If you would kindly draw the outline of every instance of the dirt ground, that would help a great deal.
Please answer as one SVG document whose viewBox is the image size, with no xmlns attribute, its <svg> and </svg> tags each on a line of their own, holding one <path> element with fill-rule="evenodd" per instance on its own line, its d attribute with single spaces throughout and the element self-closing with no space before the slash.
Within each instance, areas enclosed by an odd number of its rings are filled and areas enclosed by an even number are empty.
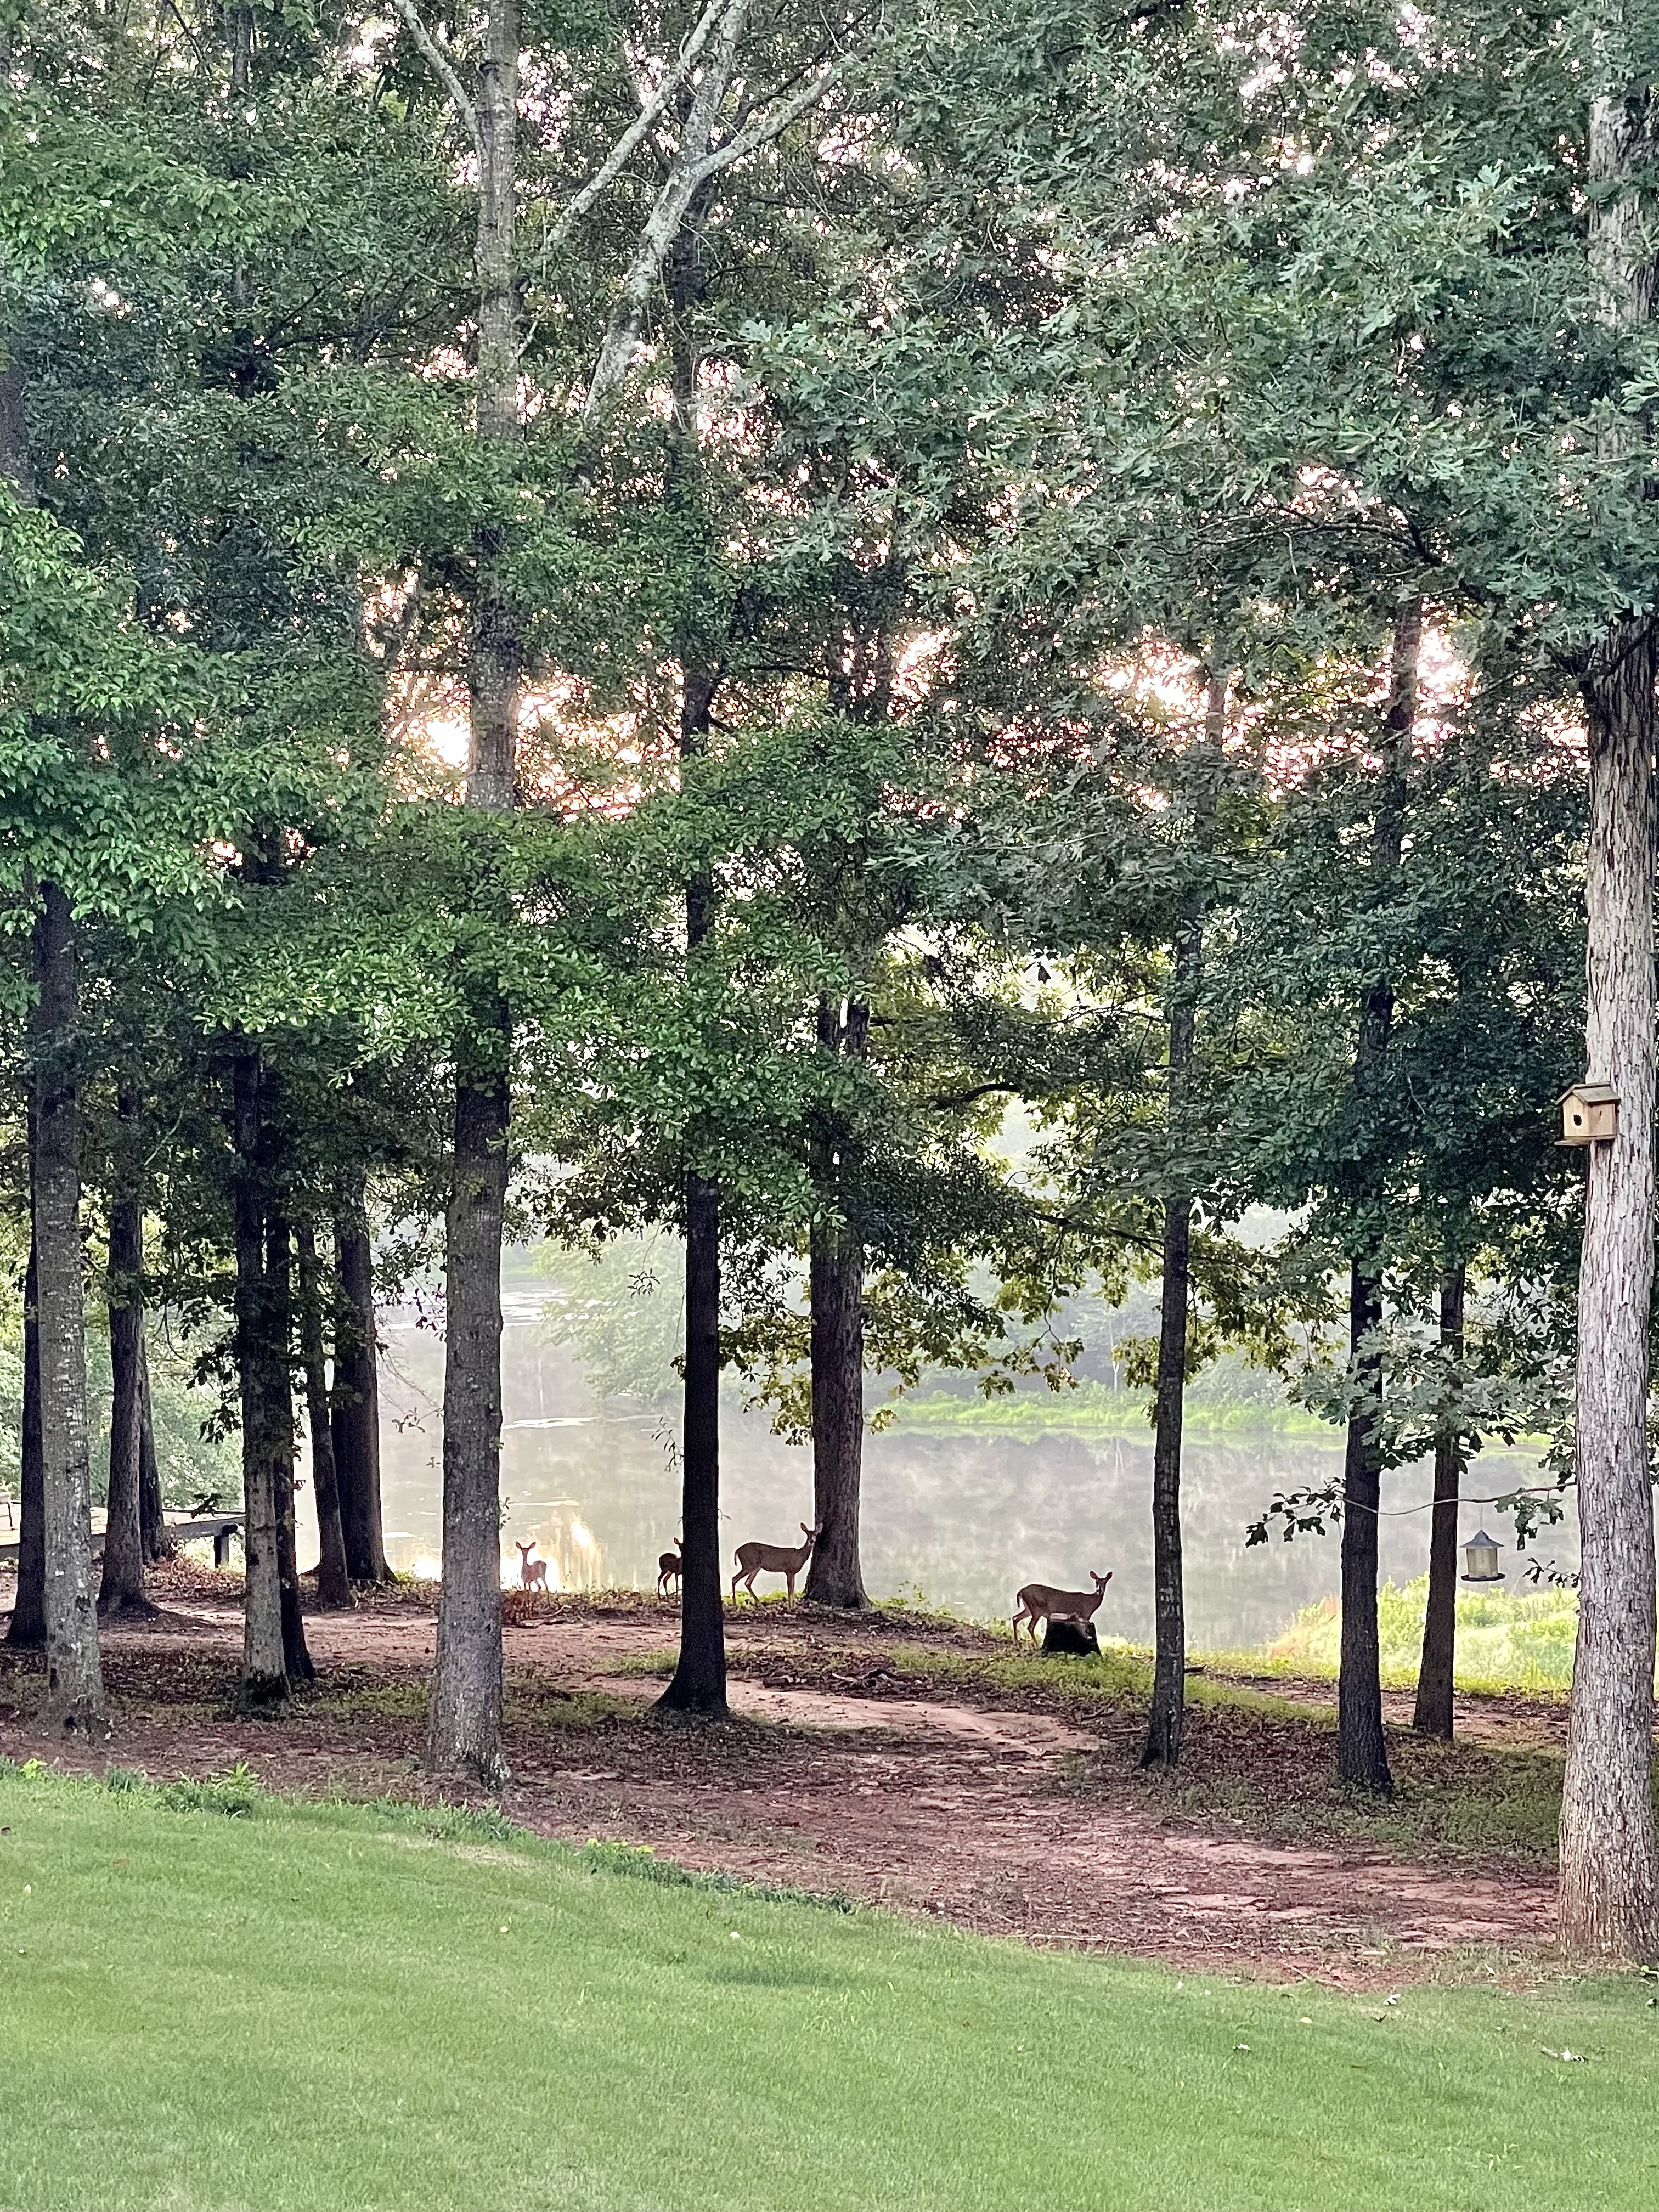
<svg viewBox="0 0 1659 2212">
<path fill-rule="evenodd" d="M 672 1603 L 508 1600 L 506 1815 L 549 1837 L 645 1844 L 686 1865 L 816 1892 L 840 1893 L 993 1935 L 1158 1958 L 1186 1969 L 1377 1986 L 1435 1972 L 1526 1972 L 1553 1927 L 1553 1879 L 1543 1863 L 1419 1854 L 1285 1828 L 1285 1808 L 1329 1791 L 1330 1735 L 1311 1711 L 1307 1723 L 1229 1707 L 1194 1707 L 1181 1778 L 1164 1782 L 1138 1772 L 1140 1722 L 1127 1705 L 1068 1696 L 1058 1667 L 1054 1691 L 944 1683 L 894 1669 L 895 1648 L 928 1644 L 969 1660 L 1006 1650 L 975 1629 L 883 1613 L 850 1624 L 803 1608 L 769 1605 L 729 1619 L 732 1723 L 691 1729 L 650 1711 L 678 1626 Z M 157 1618 L 105 1633 L 110 1740 L 83 1749 L 44 1744 L 33 1729 L 39 1658 L 0 1650 L 0 1754 L 93 1771 L 115 1763 L 160 1778 L 247 1765 L 271 1789 L 357 1796 L 427 1794 L 418 1760 L 434 1626 L 432 1595 L 416 1588 L 307 1623 L 319 1679 L 279 1723 L 239 1716 L 233 1702 L 240 1644 L 240 1583 L 183 1564 L 156 1577 Z M 1527 1705 L 1507 1716 L 1489 1700 L 1459 1724 L 1547 1746 L 1558 1717 Z M 1277 1808 L 1275 1841 L 1256 1818 L 1221 1814 L 1209 1780 Z M 1329 1708 L 1328 1687 L 1271 1686 Z"/>
</svg>

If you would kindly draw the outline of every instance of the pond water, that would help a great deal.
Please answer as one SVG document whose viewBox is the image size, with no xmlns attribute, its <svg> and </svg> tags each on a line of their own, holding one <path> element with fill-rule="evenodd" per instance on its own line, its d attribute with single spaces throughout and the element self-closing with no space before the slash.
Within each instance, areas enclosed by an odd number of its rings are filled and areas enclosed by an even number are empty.
<svg viewBox="0 0 1659 2212">
<path fill-rule="evenodd" d="M 907 1430 L 902 1424 L 866 1441 L 863 1529 L 866 1582 L 873 1597 L 914 1594 L 973 1618 L 1008 1617 L 1018 1585 L 1031 1579 L 1081 1587 L 1091 1567 L 1114 1575 L 1099 1620 L 1103 1632 L 1146 1643 L 1152 1637 L 1151 1431 L 1121 1437 L 1053 1431 L 1026 1437 Z M 534 1540 L 558 1588 L 653 1587 L 658 1558 L 678 1529 L 678 1480 L 672 1416 L 605 1416 L 572 1355 L 546 1340 L 541 1290 L 508 1291 L 504 1337 L 503 1578 L 517 1581 L 516 1540 Z M 1182 1486 L 1189 1639 L 1196 1648 L 1247 1648 L 1271 1639 L 1298 1609 L 1335 1592 L 1340 1574 L 1337 1534 L 1246 1547 L 1243 1531 L 1275 1491 L 1328 1480 L 1340 1472 L 1340 1442 L 1266 1433 L 1217 1435 L 1188 1436 Z M 436 1573 L 440 1545 L 441 1341 L 404 1310 L 383 1317 L 383 1492 L 388 1558 L 400 1570 Z M 743 1413 L 732 1398 L 722 1426 L 722 1488 L 727 1552 L 750 1537 L 787 1543 L 811 1513 L 811 1453 L 775 1438 L 763 1416 Z M 1402 1583 L 1426 1571 L 1429 1521 L 1431 1468 L 1426 1464 L 1388 1475 L 1380 1542 L 1382 1576 Z M 1486 1454 L 1471 1469 L 1465 1489 L 1488 1497 L 1529 1480 L 1534 1462 L 1522 1455 Z M 1545 1534 L 1538 1553 L 1565 1568 L 1577 1565 L 1576 1531 L 1571 1522 Z M 1491 1509 L 1463 1508 L 1462 1540 L 1484 1519 L 1502 1539 L 1510 1533 Z M 1506 1543 L 1507 1588 L 1517 1589 L 1515 1554 Z"/>
</svg>

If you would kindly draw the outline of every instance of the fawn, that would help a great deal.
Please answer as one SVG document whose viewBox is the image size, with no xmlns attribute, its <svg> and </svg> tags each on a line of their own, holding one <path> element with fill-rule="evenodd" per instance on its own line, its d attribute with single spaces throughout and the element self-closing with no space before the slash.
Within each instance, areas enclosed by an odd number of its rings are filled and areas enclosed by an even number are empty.
<svg viewBox="0 0 1659 2212">
<path fill-rule="evenodd" d="M 734 1601 L 740 1582 L 753 1597 L 755 1576 L 761 1571 L 781 1572 L 786 1577 L 788 1596 L 793 1597 L 796 1577 L 806 1565 L 822 1528 L 800 1524 L 805 1543 L 793 1547 L 750 1541 L 739 1547 L 734 1555 L 738 1572 L 732 1577 L 732 1592 Z"/>
<path fill-rule="evenodd" d="M 681 1540 L 678 1537 L 673 1540 L 674 1548 L 659 1554 L 657 1595 L 660 1598 L 665 1595 L 671 1581 L 679 1583 L 683 1577 L 683 1561 L 680 1555 Z"/>
<path fill-rule="evenodd" d="M 1107 1585 L 1112 1577 L 1110 1571 L 1104 1576 L 1091 1570 L 1093 1591 L 1070 1591 L 1036 1583 L 1024 1587 L 1017 1594 L 1017 1610 L 1012 1621 L 1016 1642 L 1021 1620 L 1026 1621 L 1030 1639 L 1035 1644 L 1037 1622 L 1057 1619 L 1071 1620 L 1081 1626 L 1091 1621 L 1099 1607 Z"/>
<path fill-rule="evenodd" d="M 540 1589 L 545 1595 L 547 1589 L 547 1563 L 541 1559 L 532 1560 L 529 1555 L 535 1548 L 535 1539 L 527 1544 L 514 1542 L 521 1555 L 521 1587 L 526 1590 Z"/>
</svg>

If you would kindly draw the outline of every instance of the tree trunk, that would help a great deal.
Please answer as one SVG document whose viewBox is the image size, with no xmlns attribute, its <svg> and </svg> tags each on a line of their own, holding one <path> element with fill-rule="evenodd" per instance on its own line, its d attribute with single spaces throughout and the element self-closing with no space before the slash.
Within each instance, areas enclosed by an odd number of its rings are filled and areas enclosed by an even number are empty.
<svg viewBox="0 0 1659 2212">
<path fill-rule="evenodd" d="M 1560 1826 L 1559 1933 L 1569 1952 L 1613 1960 L 1646 1960 L 1659 1955 L 1659 1897 L 1650 1776 L 1656 1632 L 1653 1498 L 1647 1443 L 1648 1345 L 1653 1267 L 1655 1027 L 1653 809 L 1656 630 L 1650 617 L 1615 627 L 1596 648 L 1583 687 L 1589 711 L 1591 815 L 1588 866 L 1587 1074 L 1619 1091 L 1617 1136 L 1590 1146 L 1580 1276 L 1575 1459 L 1581 1532 L 1580 1607 Z"/>
<path fill-rule="evenodd" d="M 36 1255 L 32 1239 L 25 1283 L 17 1579 L 15 1599 L 6 1640 L 11 1648 L 40 1649 L 46 1643 L 45 1585 L 44 1474 L 42 1451 Z M 33 1151 L 32 1107 L 29 1121 L 31 1163 Z"/>
<path fill-rule="evenodd" d="M 1650 1788 L 1656 1600 L 1653 1510 L 1646 1433 L 1653 1247 L 1655 1066 L 1653 761 L 1656 739 L 1656 624 L 1651 613 L 1613 623 L 1589 653 L 1582 684 L 1588 710 L 1590 813 L 1587 881 L 1587 1074 L 1618 1089 L 1618 1134 L 1590 1146 L 1581 1261 L 1575 1452 L 1581 1531 L 1580 1608 L 1560 1827 L 1559 1936 L 1569 1953 L 1642 1962 L 1659 1956 L 1659 1879 Z M 1659 97 L 1646 81 L 1602 88 L 1590 109 L 1589 260 L 1603 318 L 1614 327 L 1649 325 L 1659 303 L 1659 264 L 1653 256 L 1651 179 L 1659 153 Z M 1630 55 L 1646 26 L 1610 9 L 1605 52 L 1619 61 Z M 1607 435 L 1608 471 L 1627 460 L 1636 427 L 1622 424 Z"/>
<path fill-rule="evenodd" d="M 1454 1686 L 1459 1497 L 1464 1457 L 1463 1437 L 1454 1419 L 1437 1433 L 1429 1583 L 1413 1723 L 1416 1732 L 1451 1741 L 1454 1732 Z M 1447 1269 L 1441 1285 L 1440 1343 L 1455 1376 L 1464 1354 L 1464 1312 L 1467 1267 L 1461 1262 Z"/>
<path fill-rule="evenodd" d="M 1382 1367 L 1380 1353 L 1364 1340 L 1382 1324 L 1382 1279 L 1374 1271 L 1357 1261 L 1351 1268 L 1350 1369 L 1357 1397 L 1347 1430 L 1341 1548 L 1341 1632 L 1339 1689 L 1339 1770 L 1342 1778 L 1384 1795 L 1393 1794 L 1382 1722 L 1377 1591 L 1380 1479 L 1376 1431 L 1382 1412 Z"/>
<path fill-rule="evenodd" d="M 322 1294 L 313 1223 L 301 1219 L 295 1226 L 301 1307 L 301 1344 L 312 1456 L 313 1498 L 319 1531 L 318 1601 L 327 1609 L 350 1609 L 354 1601 L 346 1556 L 335 1463 L 321 1301 Z"/>
<path fill-rule="evenodd" d="M 36 1256 L 43 1480 L 46 1684 L 42 1724 L 73 1734 L 89 1734 L 102 1715 L 103 1693 L 92 1581 L 88 1429 L 84 1361 L 84 1297 L 81 1230 L 81 1116 L 76 1069 L 78 979 L 70 901 L 62 886 L 47 882 L 34 932 L 34 1080 L 33 1234 Z"/>
<path fill-rule="evenodd" d="M 1382 1719 L 1377 1575 L 1382 1366 L 1380 1352 L 1361 1351 L 1361 1340 L 1382 1323 L 1382 1270 L 1373 1253 L 1360 1250 L 1352 1255 L 1350 1370 L 1356 1394 L 1346 1437 L 1342 1541 L 1342 1630 L 1339 1690 L 1338 1771 L 1343 1778 L 1384 1795 L 1393 1794 Z M 1401 603 L 1395 616 L 1370 862 L 1380 900 L 1394 893 L 1401 864 L 1407 775 L 1411 758 L 1421 642 L 1422 602 L 1417 598 Z M 1354 1090 L 1361 1111 L 1379 1080 L 1392 1026 L 1394 995 L 1391 981 L 1382 975 L 1364 994 L 1355 1057 Z M 1363 1164 L 1347 1194 L 1361 1208 L 1372 1197 Z"/>
<path fill-rule="evenodd" d="M 1152 1496 L 1154 1557 L 1155 1668 L 1148 1732 L 1141 1762 L 1143 1767 L 1173 1767 L 1178 1763 L 1183 1729 L 1186 1656 L 1181 1496 L 1185 1376 L 1190 1297 L 1189 1255 L 1192 1200 L 1183 1193 L 1168 1199 L 1164 1209 L 1160 1325 L 1156 1393 Z M 1171 1072 L 1175 1067 L 1176 1037 L 1171 1023 Z"/>
<path fill-rule="evenodd" d="M 241 1698 L 252 1708 L 282 1705 L 289 1692 L 283 1625 L 279 1537 L 279 1462 L 288 1450 L 287 1440 L 273 1436 L 274 1410 L 270 1401 L 269 1311 L 265 1244 L 266 1200 L 265 1145 L 262 1124 L 260 1061 L 257 1048 L 244 1038 L 237 1042 L 233 1066 L 233 1135 L 235 1155 L 236 1337 L 244 1486 L 245 1615 Z"/>
<path fill-rule="evenodd" d="M 477 1003 L 471 1031 L 457 1042 L 453 1181 L 447 1214 L 442 1581 L 427 1758 L 435 1771 L 466 1772 L 492 1785 L 507 1778 L 500 1747 L 502 1660 L 499 1465 L 501 1414 L 500 1273 L 507 1188 L 512 1017 L 504 996 Z M 477 105 L 479 183 L 475 257 L 479 310 L 475 432 L 481 446 L 504 464 L 520 440 L 514 252 L 517 185 L 516 137 L 520 27 L 519 0 L 490 0 Z M 522 649 L 519 616 L 504 570 L 502 531 L 491 522 L 477 533 L 477 591 L 467 662 L 471 732 L 468 805 L 501 814 L 514 805 Z"/>
<path fill-rule="evenodd" d="M 677 1670 L 659 1703 L 667 1710 L 718 1718 L 726 1717 L 722 1561 L 720 1535 L 720 1231 L 718 1186 L 701 1175 L 687 1176 L 684 1389 L 682 1463 L 683 1504 L 681 1639 Z"/>
<path fill-rule="evenodd" d="M 501 1240 L 507 1177 L 508 1085 L 504 1068 L 491 1078 L 471 1060 L 458 1072 L 453 1179 L 447 1219 L 446 1352 L 443 1428 L 442 1573 L 427 1760 L 436 1771 L 465 1773 L 494 1787 L 507 1778 L 500 1750 L 502 1646 L 499 1463 L 501 1417 L 500 1370 Z M 507 1032 L 504 1007 L 497 1035 L 505 1048 Z"/>
<path fill-rule="evenodd" d="M 1164 1210 L 1159 1341 L 1156 1389 L 1152 1498 L 1154 1553 L 1155 1670 L 1143 1768 L 1173 1768 L 1179 1761 L 1183 1732 L 1186 1650 L 1181 1495 L 1185 1389 L 1189 1320 L 1192 1195 L 1182 1179 L 1166 1200 Z M 1170 1140 L 1178 1158 L 1183 1147 L 1203 957 L 1203 908 L 1195 901 L 1176 946 L 1170 1025 L 1167 1114 Z M 1206 683 L 1204 744 L 1218 759 L 1225 733 L 1227 678 L 1211 673 Z M 1216 797 L 1213 779 L 1206 775 L 1194 799 L 1194 817 L 1200 822 L 1213 813 Z"/>
<path fill-rule="evenodd" d="M 813 1223 L 810 1264 L 811 1394 L 814 1460 L 814 1521 L 821 1531 L 810 1563 L 804 1592 L 817 1602 L 843 1608 L 858 1609 L 868 1603 L 861 1577 L 860 1520 L 864 1410 L 863 1247 L 844 1224 Z"/>
<path fill-rule="evenodd" d="M 139 1444 L 141 1525 L 145 1559 L 149 1563 L 175 1557 L 177 1547 L 167 1528 L 155 1442 L 149 1370 L 146 1340 L 141 1332 L 139 1345 L 140 1426 Z"/>
<path fill-rule="evenodd" d="M 384 1550 L 380 1450 L 377 1340 L 374 1288 L 373 1246 L 361 1188 L 335 1221 L 336 1266 L 342 1312 L 336 1322 L 331 1431 L 347 1566 L 352 1582 L 381 1583 L 392 1580 Z"/>
<path fill-rule="evenodd" d="M 292 1261 L 289 1229 L 281 1208 L 272 1202 L 266 1212 L 266 1272 L 269 1327 L 265 1346 L 268 1363 L 266 1389 L 270 1406 L 273 1481 L 276 1508 L 277 1550 L 285 1670 L 290 1681 L 313 1680 L 315 1672 L 305 1637 L 297 1557 L 294 1469 L 295 1432 L 292 1387 Z"/>
<path fill-rule="evenodd" d="M 845 1215 L 856 1173 L 856 1148 L 849 1129 L 836 1120 L 814 1146 L 814 1170 L 822 1201 L 837 1209 L 842 1218 L 814 1221 L 811 1232 L 809 1285 L 814 1471 L 814 1521 L 820 1533 L 808 1567 L 805 1595 L 818 1602 L 849 1610 L 868 1604 L 861 1574 L 860 1527 L 864 1423 L 864 1247 Z M 826 1000 L 819 1005 L 819 1044 L 849 1058 L 862 1059 L 867 1048 L 869 1007 L 858 999 L 848 1001 L 845 1012 Z"/>
<path fill-rule="evenodd" d="M 144 1554 L 141 1515 L 142 1350 L 143 1329 L 142 1205 L 128 1162 L 118 1163 L 118 1188 L 108 1211 L 108 1319 L 112 1374 L 112 1406 L 106 1519 L 98 1608 L 100 1616 L 155 1613 L 144 1589 Z M 118 1115 L 126 1136 L 137 1116 L 137 1102 L 130 1091 L 118 1099 Z"/>
</svg>

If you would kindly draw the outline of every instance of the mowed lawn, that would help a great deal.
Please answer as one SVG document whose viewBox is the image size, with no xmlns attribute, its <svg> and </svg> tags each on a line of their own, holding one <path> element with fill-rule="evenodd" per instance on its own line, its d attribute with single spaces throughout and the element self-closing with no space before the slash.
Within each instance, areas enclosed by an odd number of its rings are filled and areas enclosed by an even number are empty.
<svg viewBox="0 0 1659 2212">
<path fill-rule="evenodd" d="M 1405 1988 L 1398 2000 L 1253 1985 L 969 1939 L 884 1917 L 643 1877 L 613 1852 L 564 1850 L 439 1811 L 289 1805 L 233 1784 L 171 1794 L 0 1772 L 0 2196 L 7 2212 L 376 2208 L 378 2212 L 495 2212 L 495 2208 L 842 2212 L 1066 2207 L 1067 2212 L 1565 2211 L 1659 2203 L 1659 1983 L 1559 1983 L 1522 1996 L 1485 1987 Z"/>
</svg>

